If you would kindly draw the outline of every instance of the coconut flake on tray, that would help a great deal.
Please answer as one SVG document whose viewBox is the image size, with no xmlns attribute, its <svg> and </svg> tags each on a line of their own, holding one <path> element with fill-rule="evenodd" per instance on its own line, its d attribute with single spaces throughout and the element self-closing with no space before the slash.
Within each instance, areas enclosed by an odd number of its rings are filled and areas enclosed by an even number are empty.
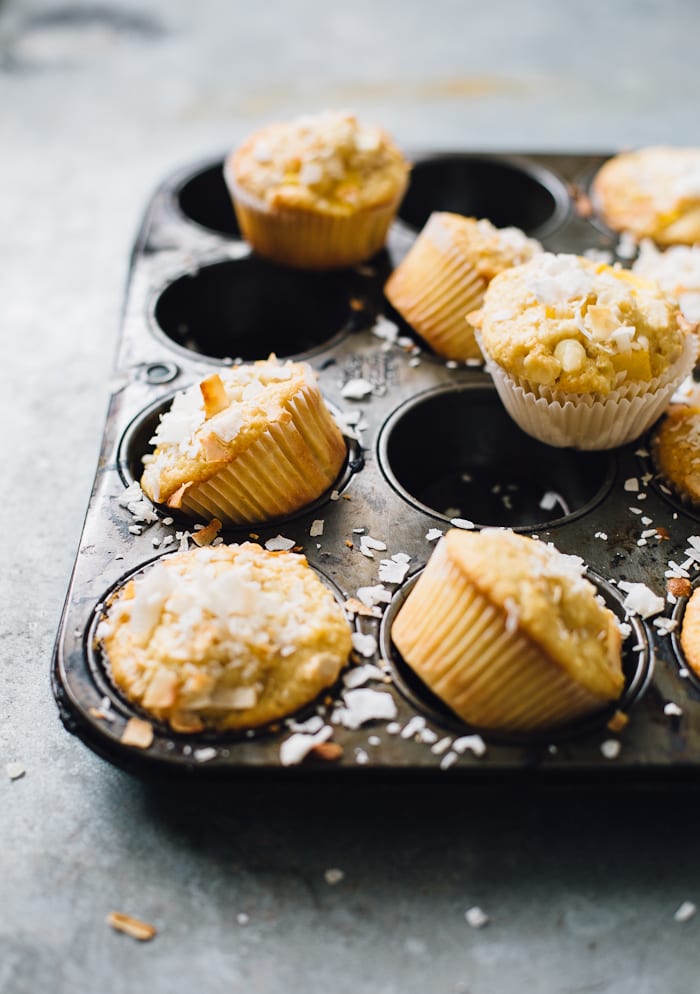
<svg viewBox="0 0 700 994">
<path fill-rule="evenodd" d="M 138 482 L 133 481 L 116 500 L 119 505 L 127 509 L 137 523 L 150 524 L 156 521 L 158 517 L 151 504 L 144 495 Z"/>
<path fill-rule="evenodd" d="M 375 391 L 372 382 L 360 377 L 348 380 L 341 389 L 341 394 L 344 399 L 361 401 L 371 395 Z"/>
<path fill-rule="evenodd" d="M 409 570 L 410 559 L 411 557 L 404 553 L 396 553 L 389 559 L 381 560 L 378 574 L 380 581 L 388 583 L 399 584 L 403 582 Z"/>
<path fill-rule="evenodd" d="M 377 666 L 370 664 L 361 664 L 350 669 L 343 675 L 343 684 L 348 689 L 353 689 L 361 686 L 371 680 L 383 681 L 385 677 L 384 671 Z"/>
<path fill-rule="evenodd" d="M 635 614 L 645 619 L 663 611 L 665 607 L 665 599 L 657 595 L 645 584 L 620 581 L 619 586 L 627 595 L 623 603 L 623 607 L 628 614 Z"/>
<path fill-rule="evenodd" d="M 294 547 L 295 541 L 279 534 L 265 541 L 265 548 L 269 551 L 289 551 Z"/>
<path fill-rule="evenodd" d="M 381 584 L 377 584 L 372 586 L 359 587 L 357 590 L 357 597 L 367 608 L 372 608 L 381 604 L 388 604 L 391 600 L 391 592 Z"/>
<path fill-rule="evenodd" d="M 283 766 L 287 766 L 299 764 L 315 746 L 328 740 L 334 734 L 331 725 L 323 725 L 320 730 L 314 733 L 295 732 L 281 743 L 280 750 L 280 761 Z"/>
<path fill-rule="evenodd" d="M 375 636 L 369 633 L 355 632 L 351 636 L 353 649 L 361 656 L 367 658 L 371 657 L 377 651 L 377 641 Z"/>
<path fill-rule="evenodd" d="M 396 704 L 392 695 L 385 691 L 377 691 L 366 688 L 359 688 L 345 691 L 342 696 L 343 706 L 336 708 L 331 719 L 349 729 L 356 729 L 370 720 L 393 720 L 397 714 Z"/>
<path fill-rule="evenodd" d="M 374 551 L 386 551 L 387 547 L 383 541 L 375 539 L 369 535 L 362 535 L 360 539 L 360 550 L 361 554 L 368 558 L 374 558 Z"/>
</svg>

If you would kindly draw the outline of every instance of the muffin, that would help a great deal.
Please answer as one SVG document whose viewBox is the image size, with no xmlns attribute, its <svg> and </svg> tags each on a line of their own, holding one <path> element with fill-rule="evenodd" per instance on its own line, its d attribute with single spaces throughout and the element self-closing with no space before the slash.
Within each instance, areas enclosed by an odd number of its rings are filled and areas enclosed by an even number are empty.
<svg viewBox="0 0 700 994">
<path fill-rule="evenodd" d="M 176 731 L 247 729 L 266 724 L 301 708 L 336 680 L 351 651 L 351 630 L 341 607 L 302 556 L 286 552 L 269 552 L 249 543 L 189 550 L 159 560 L 125 585 L 110 604 L 96 632 L 113 681 L 128 698 L 154 718 L 168 723 Z"/>
<path fill-rule="evenodd" d="M 141 488 L 152 501 L 176 508 L 194 518 L 219 518 L 224 524 L 246 524 L 289 514 L 314 501 L 335 482 L 345 460 L 346 444 L 319 391 L 312 371 L 307 364 L 287 362 L 283 364 L 271 359 L 224 369 L 178 394 L 161 420 L 151 441 L 157 448 L 145 457 Z"/>
<path fill-rule="evenodd" d="M 438 355 L 454 360 L 481 359 L 481 353 L 466 315 L 480 307 L 487 286 L 496 274 L 511 266 L 523 263 L 542 250 L 541 244 L 514 227 L 498 229 L 489 221 L 436 211 L 431 216 L 409 252 L 390 277 L 385 287 L 385 294 L 392 305 Z"/>
<path fill-rule="evenodd" d="M 691 595 L 684 611 L 680 637 L 681 647 L 688 667 L 700 678 L 700 588 L 696 588 Z"/>
<path fill-rule="evenodd" d="M 650 240 L 646 239 L 641 242 L 639 254 L 632 267 L 634 273 L 647 280 L 655 280 L 665 292 L 677 298 L 684 317 L 691 324 L 700 323 L 700 245 L 691 247 L 682 245 L 673 246 L 660 252 Z"/>
<path fill-rule="evenodd" d="M 696 507 L 700 506 L 700 405 L 673 404 L 669 408 L 653 435 L 651 443 L 652 456 L 657 470 L 667 484 L 673 489 L 683 502 Z"/>
<path fill-rule="evenodd" d="M 301 117 L 286 123 L 273 123 L 255 132 L 225 159 L 224 174 L 243 236 L 257 253 L 275 262 L 304 269 L 328 269 L 359 264 L 383 248 L 387 235 L 407 186 L 410 167 L 388 134 L 381 128 L 360 123 L 353 114 L 329 111 L 317 115 Z"/>
<path fill-rule="evenodd" d="M 664 147 L 645 148 L 617 155 L 610 159 L 600 168 L 593 181 L 592 196 L 594 206 L 608 226 L 618 232 L 629 232 L 638 239 L 649 237 L 660 245 L 691 244 L 700 241 L 700 149 Z"/>
<path fill-rule="evenodd" d="M 510 732 L 533 732 L 548 729 L 604 708 L 621 694 L 624 684 L 621 662 L 621 634 L 615 615 L 603 604 L 593 585 L 584 578 L 583 562 L 534 539 L 496 528 L 473 533 L 457 529 L 446 532 L 396 617 L 390 635 L 406 663 L 443 702 L 466 723 L 483 729 Z"/>
<path fill-rule="evenodd" d="M 608 449 L 634 440 L 653 424 L 666 406 L 677 384 L 692 370 L 698 345 L 675 300 L 664 294 L 655 282 L 645 281 L 627 271 L 575 256 L 543 253 L 524 264 L 501 272 L 489 285 L 482 309 L 470 318 L 477 327 L 487 366 L 506 409 L 523 430 L 549 445 L 587 449 Z"/>
</svg>

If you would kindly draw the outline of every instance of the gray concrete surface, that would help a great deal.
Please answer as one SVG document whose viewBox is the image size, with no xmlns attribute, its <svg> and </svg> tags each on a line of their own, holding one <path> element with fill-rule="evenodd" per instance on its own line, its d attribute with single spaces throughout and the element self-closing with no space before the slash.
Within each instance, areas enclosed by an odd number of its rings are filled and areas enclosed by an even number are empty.
<svg viewBox="0 0 700 994">
<path fill-rule="evenodd" d="M 262 120 L 329 106 L 348 106 L 387 125 L 405 147 L 586 150 L 657 142 L 698 143 L 700 7 L 693 0 L 568 2 L 357 0 L 350 4 L 160 0 L 88 4 L 0 1 L 0 285 L 2 460 L 5 502 L 0 589 L 0 990 L 4 994 L 69 994 L 183 990 L 323 994 L 450 994 L 688 992 L 700 989 L 697 966 L 700 917 L 678 925 L 672 915 L 683 900 L 700 901 L 696 794 L 689 787 L 680 792 L 459 790 L 438 785 L 408 788 L 252 786 L 193 789 L 142 785 L 100 760 L 62 730 L 48 680 L 50 657 L 99 449 L 129 251 L 143 206 L 164 172 L 233 144 Z M 114 908 L 156 923 L 158 937 L 143 946 L 108 929 L 103 919 Z M 468 929 L 463 912 L 478 903 L 492 919 L 482 931 Z M 5 764 L 16 760 L 27 772 L 14 782 L 5 775 Z M 335 886 L 323 876 L 333 866 L 345 873 Z"/>
</svg>

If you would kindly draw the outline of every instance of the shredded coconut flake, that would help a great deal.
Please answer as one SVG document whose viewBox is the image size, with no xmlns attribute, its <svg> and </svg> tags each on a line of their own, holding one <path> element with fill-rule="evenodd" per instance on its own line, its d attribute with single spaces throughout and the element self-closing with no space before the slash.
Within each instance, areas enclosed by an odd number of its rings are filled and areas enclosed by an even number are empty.
<svg viewBox="0 0 700 994">
<path fill-rule="evenodd" d="M 470 927 L 477 929 L 482 928 L 489 923 L 489 916 L 478 906 L 472 906 L 465 913 L 465 920 Z"/>
<path fill-rule="evenodd" d="M 396 704 L 391 693 L 362 688 L 345 691 L 343 695 L 344 707 L 337 709 L 332 717 L 347 728 L 355 729 L 371 720 L 385 720 L 389 721 L 395 718 L 397 714 Z"/>
<path fill-rule="evenodd" d="M 278 535 L 269 539 L 265 543 L 265 548 L 269 551 L 289 551 L 294 547 L 295 541 L 278 534 Z"/>
<path fill-rule="evenodd" d="M 317 744 L 327 741 L 333 735 L 333 729 L 328 725 L 324 725 L 316 734 L 307 734 L 299 732 L 293 734 L 281 743 L 280 750 L 280 761 L 283 766 L 287 766 L 299 764 Z"/>
<path fill-rule="evenodd" d="M 674 921 L 681 923 L 685 923 L 694 917 L 697 912 L 697 907 L 692 901 L 683 901 L 674 914 Z"/>
<path fill-rule="evenodd" d="M 341 390 L 343 398 L 351 400 L 362 400 L 373 393 L 374 387 L 369 381 L 363 378 L 354 378 L 347 381 Z"/>
<path fill-rule="evenodd" d="M 600 746 L 600 751 L 606 759 L 614 759 L 618 757 L 621 747 L 619 740 L 611 739 L 602 742 Z"/>
<path fill-rule="evenodd" d="M 665 599 L 657 595 L 645 584 L 620 581 L 619 587 L 628 594 L 622 605 L 628 614 L 635 614 L 645 619 L 663 611 L 665 607 Z"/>
<path fill-rule="evenodd" d="M 377 651 L 377 641 L 375 636 L 369 633 L 355 632 L 351 635 L 353 649 L 360 655 L 366 658 L 370 657 Z"/>
</svg>

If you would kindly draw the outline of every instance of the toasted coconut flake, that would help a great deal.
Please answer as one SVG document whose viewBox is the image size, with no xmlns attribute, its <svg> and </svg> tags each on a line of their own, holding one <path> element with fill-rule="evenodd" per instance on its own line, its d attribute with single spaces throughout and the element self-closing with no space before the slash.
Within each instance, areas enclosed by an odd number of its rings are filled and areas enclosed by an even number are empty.
<svg viewBox="0 0 700 994">
<path fill-rule="evenodd" d="M 217 536 L 222 526 L 222 522 L 217 518 L 213 518 L 207 526 L 195 532 L 192 536 L 193 541 L 197 546 L 202 547 L 211 544 Z"/>
<path fill-rule="evenodd" d="M 169 723 L 173 731 L 180 733 L 197 733 L 203 730 L 204 726 L 201 720 L 195 715 L 189 712 L 175 712 L 169 719 Z"/>
<path fill-rule="evenodd" d="M 111 911 L 106 918 L 107 923 L 115 930 L 126 934 L 139 941 L 149 941 L 154 938 L 157 933 L 157 929 L 153 925 L 126 914 L 115 911 Z"/>
<path fill-rule="evenodd" d="M 191 482 L 187 482 L 180 487 L 167 499 L 166 504 L 168 507 L 177 509 L 181 507 L 183 497 L 187 490 L 192 485 Z"/>
<path fill-rule="evenodd" d="M 341 758 L 343 754 L 343 748 L 338 742 L 324 741 L 317 744 L 311 748 L 310 753 L 313 756 L 326 761 L 335 761 Z"/>
<path fill-rule="evenodd" d="M 669 577 L 666 586 L 667 592 L 675 597 L 689 597 L 692 591 L 692 586 L 690 580 L 682 577 Z"/>
<path fill-rule="evenodd" d="M 151 723 L 139 718 L 132 718 L 128 720 L 120 740 L 122 744 L 132 746 L 136 748 L 147 749 L 151 746 L 154 736 L 154 731 Z"/>
<path fill-rule="evenodd" d="M 627 726 L 629 722 L 629 716 L 620 710 L 617 710 L 607 723 L 606 728 L 613 733 L 619 732 Z"/>
<path fill-rule="evenodd" d="M 229 451 L 216 435 L 213 433 L 201 439 L 201 449 L 207 462 L 218 462 L 226 460 L 229 456 Z"/>
<path fill-rule="evenodd" d="M 204 402 L 205 420 L 209 419 L 229 406 L 228 397 L 223 383 L 218 373 L 212 375 L 204 380 L 200 384 L 200 389 Z"/>
<path fill-rule="evenodd" d="M 159 708 L 171 708 L 175 703 L 178 679 L 173 671 L 162 666 L 157 669 L 146 690 L 143 700 L 144 707 L 148 709 Z"/>
<path fill-rule="evenodd" d="M 381 617 L 382 612 L 379 608 L 367 606 L 357 598 L 348 598 L 344 603 L 344 607 L 349 613 L 369 617 Z"/>
</svg>

